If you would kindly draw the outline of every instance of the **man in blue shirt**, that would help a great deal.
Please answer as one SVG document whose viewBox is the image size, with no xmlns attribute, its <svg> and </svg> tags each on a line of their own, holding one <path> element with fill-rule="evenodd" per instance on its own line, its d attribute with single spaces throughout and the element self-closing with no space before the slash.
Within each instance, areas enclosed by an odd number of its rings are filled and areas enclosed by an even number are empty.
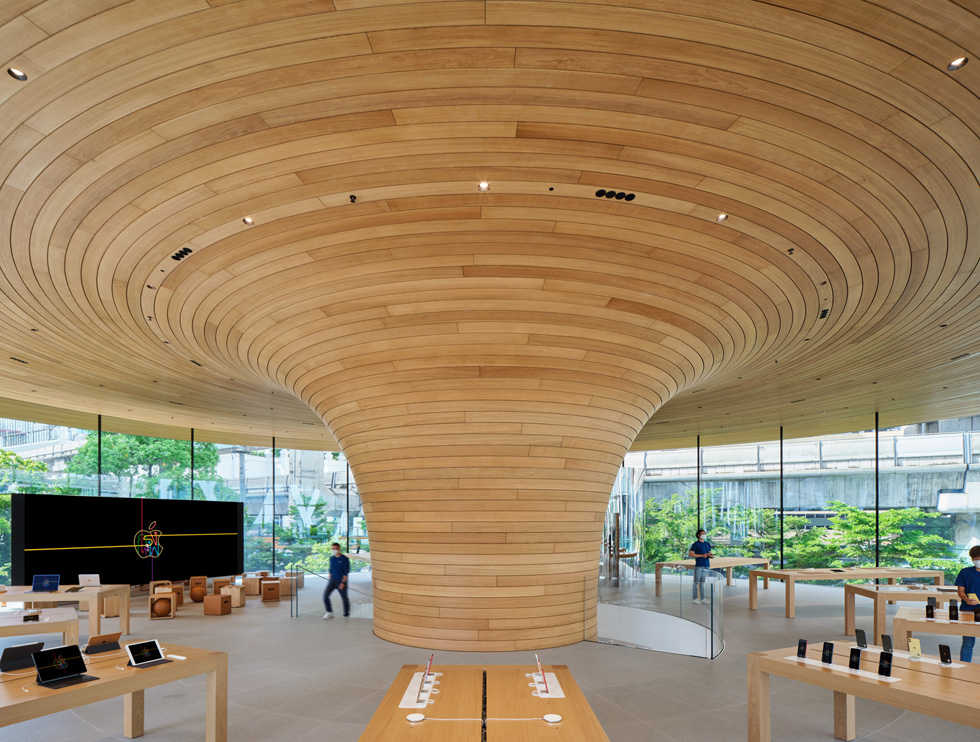
<svg viewBox="0 0 980 742">
<path fill-rule="evenodd" d="M 689 557 L 695 559 L 693 593 L 694 603 L 701 604 L 704 597 L 706 580 L 710 567 L 710 559 L 713 555 L 710 543 L 706 541 L 706 530 L 700 529 L 696 532 L 697 541 L 689 548 Z"/>
<path fill-rule="evenodd" d="M 339 543 L 332 543 L 332 554 L 329 560 L 330 579 L 324 594 L 324 600 L 326 612 L 322 618 L 327 619 L 333 618 L 332 608 L 329 596 L 335 589 L 339 591 L 342 599 L 344 610 L 344 617 L 348 617 L 350 613 L 350 607 L 348 597 L 348 578 L 350 570 L 350 562 L 348 557 L 342 554 Z"/>
<path fill-rule="evenodd" d="M 980 605 L 980 601 L 975 598 L 970 599 L 969 595 L 980 596 L 980 545 L 971 548 L 969 554 L 974 566 L 962 569 L 957 576 L 955 582 L 957 589 L 958 596 L 961 600 L 960 611 L 974 613 Z M 975 641 L 975 636 L 963 636 L 960 652 L 960 662 L 972 662 L 972 658 Z"/>
</svg>

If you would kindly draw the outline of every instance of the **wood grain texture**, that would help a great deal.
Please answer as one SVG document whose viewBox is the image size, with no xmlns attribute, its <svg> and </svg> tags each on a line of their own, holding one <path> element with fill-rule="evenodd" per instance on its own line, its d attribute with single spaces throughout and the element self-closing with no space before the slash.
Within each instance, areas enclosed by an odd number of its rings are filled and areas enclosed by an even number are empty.
<svg viewBox="0 0 980 742">
<path fill-rule="evenodd" d="M 90 428 L 100 413 L 106 429 L 222 441 L 345 450 L 361 489 L 374 556 L 377 634 L 404 643 L 467 649 L 539 647 L 567 643 L 595 634 L 594 573 L 609 487 L 626 450 L 773 438 L 782 424 L 788 437 L 867 428 L 875 410 L 885 425 L 970 413 L 980 404 L 980 224 L 980 68 L 976 61 L 950 74 L 950 59 L 976 55 L 980 17 L 963 3 L 870 2 L 599 0 L 580 2 L 301 0 L 74 2 L 18 0 L 0 12 L 0 47 L 29 80 L 0 79 L 0 412 Z M 599 189 L 636 195 L 634 200 L 596 198 Z"/>
</svg>

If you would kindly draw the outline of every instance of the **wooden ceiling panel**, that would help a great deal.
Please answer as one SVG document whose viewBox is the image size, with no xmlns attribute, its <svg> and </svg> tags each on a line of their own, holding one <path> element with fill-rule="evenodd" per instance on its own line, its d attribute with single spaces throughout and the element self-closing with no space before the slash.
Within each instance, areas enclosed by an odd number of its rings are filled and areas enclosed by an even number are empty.
<svg viewBox="0 0 980 742">
<path fill-rule="evenodd" d="M 344 448 L 360 484 L 376 559 L 376 632 L 395 641 L 464 649 L 546 647 L 595 634 L 594 588 L 588 581 L 612 476 L 627 449 L 770 438 L 781 424 L 790 436 L 863 428 L 876 410 L 888 424 L 973 411 L 980 374 L 978 204 L 980 67 L 945 70 L 952 58 L 975 55 L 980 19 L 962 3 L 863 2 L 608 0 L 585 2 L 287 0 L 75 3 L 18 1 L 0 13 L 0 44 L 29 81 L 0 78 L 0 338 L 16 361 L 0 359 L 4 413 L 73 424 L 101 413 L 112 429 L 245 442 L 271 439 L 302 447 Z M 431 580 L 404 566 L 406 549 L 431 566 Z M 460 569 L 459 554 L 479 556 L 480 570 Z"/>
</svg>

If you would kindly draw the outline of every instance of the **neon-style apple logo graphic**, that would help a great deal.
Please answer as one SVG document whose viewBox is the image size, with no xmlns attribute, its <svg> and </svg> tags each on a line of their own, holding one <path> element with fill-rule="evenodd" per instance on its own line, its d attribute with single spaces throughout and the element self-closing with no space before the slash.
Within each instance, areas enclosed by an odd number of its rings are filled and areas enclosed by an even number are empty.
<svg viewBox="0 0 980 742">
<path fill-rule="evenodd" d="M 148 529 L 142 529 L 137 532 L 134 541 L 134 546 L 138 555 L 142 558 L 155 558 L 160 556 L 163 548 L 160 542 L 162 532 L 156 528 L 156 520 L 149 525 Z"/>
<path fill-rule="evenodd" d="M 59 655 L 54 657 L 53 665 L 56 669 L 60 670 L 64 670 L 68 667 L 68 663 L 66 659 Z"/>
</svg>

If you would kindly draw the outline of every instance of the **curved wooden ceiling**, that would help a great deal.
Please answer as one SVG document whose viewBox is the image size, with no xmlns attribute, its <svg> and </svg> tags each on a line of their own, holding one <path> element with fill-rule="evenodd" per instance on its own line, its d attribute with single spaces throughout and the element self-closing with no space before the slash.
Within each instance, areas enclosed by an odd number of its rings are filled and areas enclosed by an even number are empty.
<svg viewBox="0 0 980 742">
<path fill-rule="evenodd" d="M 972 1 L 596 0 L 589 2 L 387 2 L 375 0 L 97 0 L 7 0 L 0 9 L 0 49 L 29 79 L 0 78 L 0 340 L 5 410 L 97 413 L 150 432 L 195 426 L 203 438 L 279 438 L 285 445 L 344 446 L 373 511 L 372 540 L 391 522 L 425 518 L 445 546 L 466 529 L 520 550 L 515 532 L 477 521 L 439 526 L 431 509 L 404 510 L 411 498 L 512 497 L 511 516 L 527 487 L 562 502 L 548 554 L 577 553 L 549 571 L 585 574 L 612 478 L 625 449 L 771 437 L 781 423 L 790 436 L 867 428 L 876 409 L 885 424 L 955 415 L 980 405 L 978 222 L 980 218 L 980 59 L 950 73 L 951 59 L 977 56 L 980 21 Z M 460 624 L 457 646 L 521 646 L 484 612 Z M 402 636 L 392 606 L 409 602 L 405 581 L 381 586 L 380 624 L 395 640 L 422 641 L 426 632 Z M 532 641 L 560 643 L 583 631 L 581 603 L 554 609 L 568 620 L 545 628 Z M 462 598 L 485 594 L 476 569 L 454 583 Z M 415 622 L 445 637 L 439 614 Z M 600 189 L 635 198 L 596 197 Z"/>
<path fill-rule="evenodd" d="M 626 375 L 654 353 L 660 374 L 642 412 L 671 403 L 639 433 L 635 447 L 686 444 L 694 433 L 721 439 L 770 437 L 780 423 L 796 435 L 866 427 L 875 408 L 894 421 L 956 414 L 977 404 L 978 363 L 953 357 L 976 351 L 977 250 L 978 66 L 947 72 L 948 61 L 975 53 L 979 19 L 969 2 L 938 2 L 806 2 L 377 2 L 370 0 L 98 2 L 8 0 L 0 11 L 0 47 L 29 80 L 0 79 L 0 248 L 4 357 L 0 366 L 8 412 L 35 404 L 229 436 L 279 437 L 319 447 L 334 443 L 302 400 L 313 397 L 297 367 L 334 358 L 354 346 L 369 365 L 393 343 L 420 368 L 453 345 L 508 356 L 514 348 L 576 374 L 585 355 L 602 356 Z M 594 197 L 599 188 L 637 195 L 632 202 Z M 324 348 L 314 359 L 296 360 L 307 340 Z M 169 257 L 186 246 L 195 252 L 178 264 Z"/>
</svg>

